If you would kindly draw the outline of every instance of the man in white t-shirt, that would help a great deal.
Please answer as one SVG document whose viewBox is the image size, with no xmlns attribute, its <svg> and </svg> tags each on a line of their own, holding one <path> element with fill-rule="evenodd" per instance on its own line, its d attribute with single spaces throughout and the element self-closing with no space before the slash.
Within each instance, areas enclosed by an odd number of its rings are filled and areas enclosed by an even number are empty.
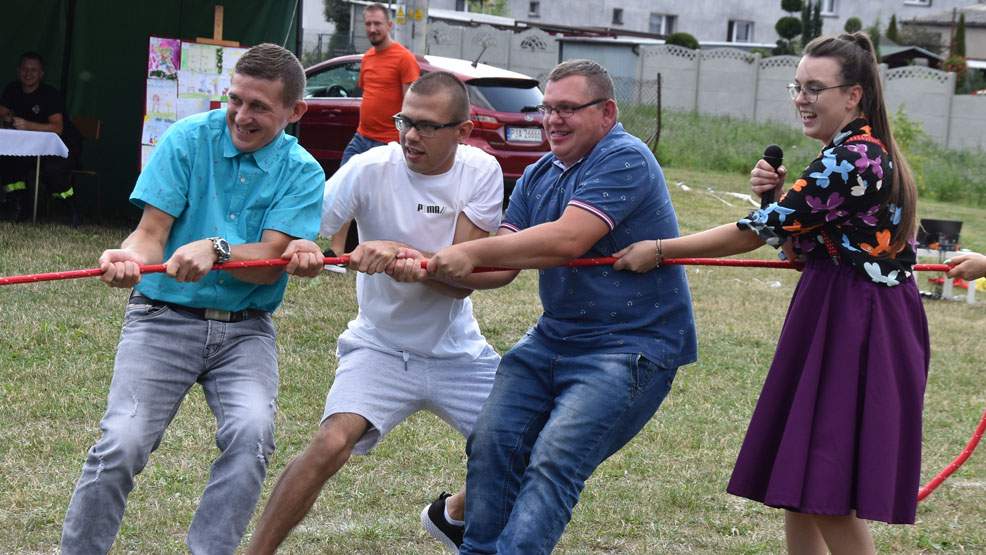
<svg viewBox="0 0 986 555">
<path fill-rule="evenodd" d="M 398 249 L 409 246 L 427 255 L 450 245 L 489 236 L 499 226 L 503 183 L 500 167 L 492 156 L 462 143 L 473 129 L 467 91 L 462 82 L 451 73 L 431 72 L 413 83 L 405 96 L 401 112 L 393 117 L 401 140 L 353 157 L 326 182 L 320 235 L 328 237 L 351 219 L 356 219 L 361 243 L 352 253 L 349 268 L 357 270 L 358 315 L 338 339 L 338 365 L 319 430 L 307 449 L 286 466 L 271 494 L 249 546 L 248 553 L 271 553 L 307 514 L 327 480 L 344 465 L 352 453 L 364 454 L 400 422 L 421 409 L 431 411 L 467 437 L 490 390 L 500 358 L 481 334 L 468 297 L 472 290 L 434 280 L 415 283 L 398 282 L 400 271 L 392 279 Z M 422 523 L 431 534 L 455 551 L 461 542 L 464 513 L 464 489 L 452 496 L 444 493 L 421 513 Z M 297 275 L 314 276 L 323 268 L 323 257 L 317 244 L 299 239 L 290 244 L 284 256 L 293 258 L 286 270 Z"/>
</svg>

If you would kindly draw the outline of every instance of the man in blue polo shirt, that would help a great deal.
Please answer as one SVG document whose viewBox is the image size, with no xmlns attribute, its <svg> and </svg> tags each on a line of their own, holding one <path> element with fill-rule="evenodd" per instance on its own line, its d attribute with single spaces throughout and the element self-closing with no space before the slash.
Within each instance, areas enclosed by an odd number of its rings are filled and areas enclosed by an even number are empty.
<svg viewBox="0 0 986 555">
<path fill-rule="evenodd" d="M 99 259 L 103 281 L 114 287 L 134 287 L 126 310 L 100 440 L 89 451 L 63 526 L 62 553 L 107 553 L 117 535 L 135 476 L 143 468 L 191 386 L 199 382 L 217 421 L 216 443 L 222 454 L 215 460 L 188 533 L 187 546 L 195 554 L 233 554 L 245 532 L 260 493 L 273 446 L 274 417 L 278 383 L 276 332 L 270 313 L 281 303 L 288 278 L 282 267 L 209 272 L 215 262 L 279 258 L 292 238 L 314 239 L 319 229 L 324 175 L 318 163 L 282 130 L 303 115 L 304 70 L 292 53 L 276 45 L 262 44 L 250 49 L 235 65 L 226 112 L 218 110 L 183 119 L 169 128 L 137 182 L 130 200 L 144 210 L 139 224 L 119 248 L 105 251 Z M 166 272 L 141 276 L 139 265 L 166 263 Z"/>
<path fill-rule="evenodd" d="M 540 109 L 552 152 L 527 169 L 516 186 L 496 237 L 453 245 L 435 254 L 427 269 L 432 276 L 460 281 L 477 288 L 503 284 L 513 279 L 517 272 L 470 275 L 474 267 L 539 268 L 540 295 L 544 311 L 537 324 L 501 360 L 491 392 L 467 442 L 468 463 L 464 542 L 459 553 L 548 553 L 557 544 L 587 479 L 598 465 L 628 442 L 654 414 L 669 391 L 678 367 L 696 361 L 696 338 L 688 286 L 681 266 L 663 266 L 644 274 L 615 270 L 610 266 L 557 268 L 579 257 L 607 257 L 639 239 L 677 237 L 677 221 L 659 165 L 645 145 L 620 126 L 612 81 L 603 66 L 588 60 L 568 60 L 550 73 Z"/>
</svg>

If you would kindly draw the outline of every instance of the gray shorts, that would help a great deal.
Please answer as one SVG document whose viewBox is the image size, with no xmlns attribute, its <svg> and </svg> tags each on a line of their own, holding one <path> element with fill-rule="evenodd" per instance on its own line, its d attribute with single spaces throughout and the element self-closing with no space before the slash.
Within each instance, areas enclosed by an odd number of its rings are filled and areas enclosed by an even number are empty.
<svg viewBox="0 0 986 555">
<path fill-rule="evenodd" d="M 339 337 L 337 351 L 339 362 L 332 387 L 327 395 L 322 422 L 333 414 L 352 413 L 360 415 L 371 424 L 353 448 L 353 454 L 364 454 L 371 450 L 387 433 L 412 414 L 421 410 L 429 411 L 449 424 L 465 437 L 470 433 L 482 406 L 491 391 L 500 356 L 488 345 L 480 357 L 473 359 L 443 359 L 424 357 L 399 351 L 385 352 L 370 348 L 347 331 Z"/>
</svg>

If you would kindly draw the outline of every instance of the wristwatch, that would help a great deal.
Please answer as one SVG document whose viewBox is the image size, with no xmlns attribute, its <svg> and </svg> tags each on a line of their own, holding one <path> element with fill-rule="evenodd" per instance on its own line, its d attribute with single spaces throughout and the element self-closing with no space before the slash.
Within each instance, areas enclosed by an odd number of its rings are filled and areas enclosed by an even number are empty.
<svg viewBox="0 0 986 555">
<path fill-rule="evenodd" d="M 215 253 L 217 258 L 216 263 L 221 264 L 229 262 L 231 255 L 231 250 L 230 246 L 226 240 L 220 237 L 213 237 L 209 239 L 212 241 L 214 253 Z"/>
</svg>

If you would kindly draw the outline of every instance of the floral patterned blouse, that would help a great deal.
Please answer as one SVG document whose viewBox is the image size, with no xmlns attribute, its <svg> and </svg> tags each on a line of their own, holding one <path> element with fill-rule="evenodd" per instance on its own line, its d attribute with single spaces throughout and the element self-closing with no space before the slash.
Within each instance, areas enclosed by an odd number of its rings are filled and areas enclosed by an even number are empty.
<svg viewBox="0 0 986 555">
<path fill-rule="evenodd" d="M 894 287 L 909 278 L 916 259 L 913 244 L 909 242 L 896 252 L 891 251 L 891 238 L 900 222 L 901 208 L 887 202 L 893 180 L 893 163 L 881 142 L 871 134 L 871 129 L 864 118 L 858 118 L 846 126 L 807 168 L 781 199 L 737 222 L 739 229 L 751 229 L 770 245 L 779 247 L 791 236 L 795 252 L 811 258 L 831 258 L 837 263 L 847 263 L 876 283 Z"/>
</svg>

